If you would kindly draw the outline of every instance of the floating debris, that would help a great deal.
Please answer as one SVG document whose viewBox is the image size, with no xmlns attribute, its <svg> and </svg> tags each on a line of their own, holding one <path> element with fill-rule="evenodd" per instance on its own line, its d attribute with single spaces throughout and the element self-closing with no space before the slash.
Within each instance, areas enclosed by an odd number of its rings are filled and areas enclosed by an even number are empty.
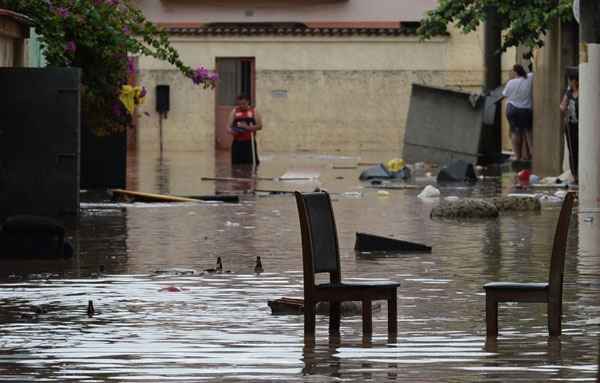
<svg viewBox="0 0 600 383">
<path fill-rule="evenodd" d="M 356 232 L 356 239 L 354 249 L 361 252 L 382 251 L 407 252 L 431 252 L 432 248 L 425 245 L 402 240 L 388 238 L 375 235 Z"/>
<path fill-rule="evenodd" d="M 259 274 L 263 272 L 264 270 L 262 263 L 261 258 L 260 256 L 257 256 L 256 260 L 256 264 L 254 270 L 256 274 Z"/>
<path fill-rule="evenodd" d="M 213 268 L 205 269 L 204 271 L 211 273 L 219 273 L 223 271 L 222 261 L 221 257 L 217 257 L 216 266 L 217 267 Z"/>
<path fill-rule="evenodd" d="M 94 308 L 93 301 L 89 299 L 87 309 L 87 314 L 89 318 L 93 317 L 96 313 Z"/>
<path fill-rule="evenodd" d="M 199 273 L 194 269 L 176 268 L 171 268 L 169 269 L 161 269 L 154 271 L 155 276 L 156 275 L 161 275 L 180 276 L 186 276 L 195 275 Z"/>
<path fill-rule="evenodd" d="M 284 297 L 279 299 L 268 301 L 267 304 L 271 309 L 273 315 L 302 315 L 304 312 L 304 300 L 301 298 L 290 298 Z M 362 304 L 358 302 L 342 302 L 340 306 L 340 311 L 342 316 L 354 316 L 362 314 Z M 329 302 L 319 302 L 316 306 L 316 313 L 320 315 L 329 315 Z M 373 302 L 372 305 L 372 311 L 377 311 L 381 309 L 381 303 Z"/>
<path fill-rule="evenodd" d="M 435 187 L 431 185 L 427 185 L 423 190 L 417 197 L 423 199 L 428 198 L 436 198 L 440 196 L 440 190 Z"/>
<path fill-rule="evenodd" d="M 180 287 L 174 286 L 169 286 L 167 287 L 162 288 L 158 291 L 163 292 L 182 292 L 186 290 Z"/>
</svg>

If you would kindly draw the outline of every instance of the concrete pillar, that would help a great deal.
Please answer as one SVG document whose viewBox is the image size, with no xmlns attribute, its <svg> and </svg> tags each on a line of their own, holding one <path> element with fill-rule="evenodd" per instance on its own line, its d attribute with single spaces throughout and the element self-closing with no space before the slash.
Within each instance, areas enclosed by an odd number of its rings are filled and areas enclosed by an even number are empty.
<svg viewBox="0 0 600 383">
<path fill-rule="evenodd" d="M 533 133 L 534 138 L 533 157 L 533 172 L 540 176 L 556 176 L 562 174 L 563 135 L 561 113 L 559 107 L 564 88 L 562 83 L 564 63 L 562 61 L 561 46 L 561 25 L 557 20 L 545 35 L 544 47 L 537 51 L 534 70 L 535 74 L 533 89 L 533 112 L 534 116 Z"/>
<path fill-rule="evenodd" d="M 596 0 L 581 0 L 580 7 L 581 20 L 580 29 L 580 98 L 579 103 L 580 107 L 579 128 L 579 186 L 580 208 L 600 208 L 600 96 L 600 3 Z"/>
</svg>

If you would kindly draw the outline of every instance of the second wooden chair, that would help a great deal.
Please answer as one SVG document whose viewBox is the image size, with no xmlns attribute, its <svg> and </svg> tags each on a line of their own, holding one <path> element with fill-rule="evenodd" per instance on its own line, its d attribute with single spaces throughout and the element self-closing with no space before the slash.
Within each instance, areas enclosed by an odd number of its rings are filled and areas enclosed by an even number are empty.
<svg viewBox="0 0 600 383">
<path fill-rule="evenodd" d="M 561 335 L 562 297 L 563 275 L 568 232 L 574 201 L 574 194 L 570 192 L 566 195 L 561 209 L 555 234 L 550 263 L 549 281 L 545 283 L 528 283 L 494 282 L 484 285 L 486 296 L 486 332 L 488 337 L 496 337 L 498 333 L 498 302 L 530 302 L 547 304 L 548 330 L 551 336 Z"/>
</svg>

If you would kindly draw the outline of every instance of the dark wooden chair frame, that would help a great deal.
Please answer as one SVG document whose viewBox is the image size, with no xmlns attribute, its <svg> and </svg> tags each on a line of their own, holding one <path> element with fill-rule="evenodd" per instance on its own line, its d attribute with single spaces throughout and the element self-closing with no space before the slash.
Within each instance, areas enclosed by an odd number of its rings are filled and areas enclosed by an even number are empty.
<svg viewBox="0 0 600 383">
<path fill-rule="evenodd" d="M 372 300 L 386 300 L 388 308 L 388 333 L 390 337 L 397 337 L 397 293 L 398 283 L 378 283 L 374 284 L 358 283 L 342 283 L 341 274 L 338 238 L 333 211 L 329 194 L 325 192 L 305 193 L 295 192 L 301 226 L 304 280 L 304 331 L 306 337 L 314 337 L 315 331 L 316 303 L 326 301 L 330 303 L 330 312 L 329 333 L 333 335 L 339 335 L 341 314 L 340 309 L 341 302 L 348 301 L 362 301 L 363 336 L 370 337 L 372 333 Z M 330 283 L 315 285 L 315 275 L 319 273 L 330 273 Z"/>
<path fill-rule="evenodd" d="M 574 201 L 574 193 L 569 192 L 566 196 L 561 209 L 555 233 L 550 265 L 549 278 L 548 283 L 528 283 L 494 282 L 484 285 L 486 296 L 486 332 L 488 337 L 496 337 L 498 333 L 498 302 L 514 302 L 547 303 L 548 329 L 550 336 L 559 336 L 561 332 L 562 302 L 562 292 L 565 257 L 568 232 Z"/>
</svg>

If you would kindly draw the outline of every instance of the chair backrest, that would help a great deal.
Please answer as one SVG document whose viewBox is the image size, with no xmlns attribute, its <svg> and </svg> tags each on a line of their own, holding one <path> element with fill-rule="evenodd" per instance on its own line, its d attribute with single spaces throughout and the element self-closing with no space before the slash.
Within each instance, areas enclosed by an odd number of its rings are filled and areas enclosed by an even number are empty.
<svg viewBox="0 0 600 383">
<path fill-rule="evenodd" d="M 564 269 L 568 233 L 574 200 L 574 193 L 568 192 L 564 199 L 556 228 L 553 245 L 551 259 L 549 279 L 549 290 L 550 299 L 557 301 L 561 301 L 562 297 L 562 289 Z"/>
<path fill-rule="evenodd" d="M 338 240 L 334 216 L 330 198 L 327 192 L 302 193 L 295 192 L 301 226 L 305 293 L 314 287 L 314 274 L 321 273 L 330 273 L 330 279 L 331 283 L 341 282 Z"/>
</svg>

